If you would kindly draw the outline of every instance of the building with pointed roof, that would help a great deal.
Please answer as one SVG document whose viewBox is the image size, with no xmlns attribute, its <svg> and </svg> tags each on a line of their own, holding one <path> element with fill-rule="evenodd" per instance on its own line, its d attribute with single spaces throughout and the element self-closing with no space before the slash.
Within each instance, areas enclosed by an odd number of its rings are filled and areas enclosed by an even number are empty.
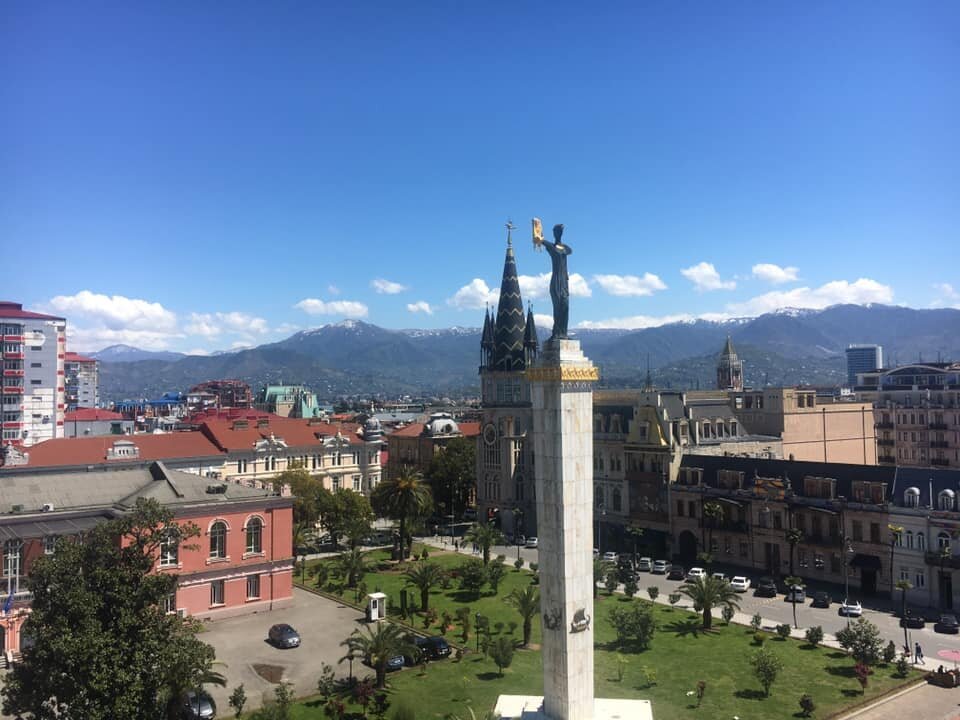
<svg viewBox="0 0 960 720">
<path fill-rule="evenodd" d="M 743 390 L 743 366 L 733 346 L 730 336 L 728 334 L 723 350 L 720 355 L 717 368 L 717 389 L 739 391 Z"/>
<path fill-rule="evenodd" d="M 494 522 L 505 532 L 534 534 L 536 525 L 532 465 L 532 437 L 528 443 L 528 435 L 532 428 L 532 409 L 529 387 L 525 379 L 525 370 L 537 356 L 539 344 L 532 308 L 525 314 L 514 253 L 508 229 L 508 236 L 496 317 L 486 314 L 481 345 L 481 367 L 482 423 L 477 455 L 477 503 L 480 516 Z"/>
</svg>

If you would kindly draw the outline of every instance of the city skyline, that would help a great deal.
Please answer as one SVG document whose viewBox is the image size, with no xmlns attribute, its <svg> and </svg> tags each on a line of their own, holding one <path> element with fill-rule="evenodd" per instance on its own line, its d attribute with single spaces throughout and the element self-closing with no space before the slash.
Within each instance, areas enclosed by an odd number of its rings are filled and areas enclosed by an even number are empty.
<svg viewBox="0 0 960 720">
<path fill-rule="evenodd" d="M 903 304 L 913 307 L 960 306 L 960 289 L 944 264 L 891 262 L 908 247 L 949 248 L 960 216 L 956 175 L 960 144 L 952 130 L 960 102 L 953 75 L 960 53 L 950 34 L 960 10 L 936 2 L 908 8 L 864 2 L 839 8 L 763 11 L 747 4 L 690 11 L 665 5 L 589 12 L 571 7 L 460 8 L 457 13 L 430 8 L 236 8 L 229 16 L 184 4 L 160 10 L 14 7 L 0 34 L 6 77 L 0 84 L 2 145 L 0 224 L 8 265 L 32 270 L 5 276 L 3 298 L 68 318 L 70 348 L 89 352 L 113 344 L 201 353 L 267 343 L 301 330 L 352 317 L 388 328 L 478 326 L 500 283 L 507 219 L 512 219 L 522 294 L 544 324 L 549 317 L 548 262 L 530 247 L 529 218 L 565 223 L 571 247 L 572 327 L 647 327 L 677 320 L 754 316 L 784 307 L 821 308 L 841 302 Z"/>
</svg>

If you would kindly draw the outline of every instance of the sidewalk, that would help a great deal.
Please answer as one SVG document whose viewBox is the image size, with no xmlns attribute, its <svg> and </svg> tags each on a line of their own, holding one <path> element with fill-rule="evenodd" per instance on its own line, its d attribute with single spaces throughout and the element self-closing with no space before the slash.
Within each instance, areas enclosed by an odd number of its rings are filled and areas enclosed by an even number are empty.
<svg viewBox="0 0 960 720">
<path fill-rule="evenodd" d="M 960 692 L 957 688 L 947 689 L 928 684 L 923 682 L 891 697 L 886 698 L 866 707 L 855 710 L 845 715 L 839 716 L 836 720 L 901 720 L 912 717 L 924 720 L 960 720 Z"/>
</svg>

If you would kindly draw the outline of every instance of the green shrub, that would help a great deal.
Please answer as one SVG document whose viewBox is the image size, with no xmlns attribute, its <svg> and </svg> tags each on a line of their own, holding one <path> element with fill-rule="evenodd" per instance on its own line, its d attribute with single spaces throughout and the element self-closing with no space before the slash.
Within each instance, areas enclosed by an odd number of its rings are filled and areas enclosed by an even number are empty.
<svg viewBox="0 0 960 720">
<path fill-rule="evenodd" d="M 782 660 L 775 654 L 767 648 L 762 647 L 751 656 L 750 662 L 754 669 L 755 676 L 763 687 L 765 696 L 769 696 L 769 691 L 777 676 L 783 668 Z"/>
<path fill-rule="evenodd" d="M 406 702 L 401 700 L 394 707 L 389 720 L 416 720 L 416 713 Z"/>
<path fill-rule="evenodd" d="M 786 640 L 790 636 L 791 630 L 791 626 L 788 624 L 778 624 L 776 627 L 776 633 L 782 640 Z"/>
<path fill-rule="evenodd" d="M 656 600 L 659 595 L 659 588 L 656 586 L 652 586 L 647 589 L 648 595 L 652 601 L 656 601 Z"/>
<path fill-rule="evenodd" d="M 624 584 L 624 592 L 627 597 L 631 599 L 636 595 L 639 590 L 639 587 L 637 581 L 631 577 Z"/>
<path fill-rule="evenodd" d="M 891 640 L 884 648 L 882 652 L 882 659 L 884 663 L 888 664 L 894 661 L 897 654 L 896 644 Z"/>
<path fill-rule="evenodd" d="M 805 634 L 805 638 L 808 644 L 815 646 L 819 645 L 823 640 L 824 633 L 821 626 L 815 626 L 808 628 Z"/>
<path fill-rule="evenodd" d="M 673 592 L 668 597 L 669 603 L 673 606 L 677 604 L 680 600 L 682 596 L 679 592 Z"/>
<path fill-rule="evenodd" d="M 760 631 L 762 624 L 762 618 L 758 612 L 752 616 L 750 624 L 754 631 Z"/>
<path fill-rule="evenodd" d="M 799 702 L 803 717 L 809 717 L 816 709 L 815 703 L 812 697 L 808 694 L 805 693 L 800 697 Z"/>
<path fill-rule="evenodd" d="M 514 561 L 514 566 L 517 571 L 521 570 L 523 566 L 523 560 L 519 558 L 518 559 Z"/>
<path fill-rule="evenodd" d="M 729 605 L 724 605 L 721 611 L 722 618 L 728 626 L 733 619 L 735 612 L 733 607 Z"/>
<path fill-rule="evenodd" d="M 763 632 L 754 632 L 753 638 L 753 642 L 755 645 L 762 646 L 767 638 L 767 634 Z"/>
<path fill-rule="evenodd" d="M 512 638 L 504 636 L 499 636 L 496 640 L 492 642 L 489 650 L 491 657 L 498 666 L 499 675 L 502 677 L 504 668 L 508 668 L 511 664 L 513 659 L 515 648 L 514 642 Z"/>
<path fill-rule="evenodd" d="M 896 661 L 895 667 L 897 676 L 904 679 L 909 673 L 910 665 L 906 655 L 902 654 Z"/>
<path fill-rule="evenodd" d="M 657 683 L 657 675 L 656 668 L 648 666 L 641 666 L 641 674 L 644 683 L 644 687 L 651 687 Z"/>
</svg>

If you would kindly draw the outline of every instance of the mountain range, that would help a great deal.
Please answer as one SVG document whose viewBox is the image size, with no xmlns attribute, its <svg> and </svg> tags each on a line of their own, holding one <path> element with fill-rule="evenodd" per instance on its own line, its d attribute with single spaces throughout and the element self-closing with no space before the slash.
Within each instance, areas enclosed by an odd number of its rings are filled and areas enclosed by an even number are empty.
<svg viewBox="0 0 960 720">
<path fill-rule="evenodd" d="M 960 358 L 960 309 L 918 309 L 879 305 L 839 305 L 817 311 L 787 309 L 749 319 L 681 322 L 640 330 L 576 330 L 585 354 L 601 367 L 604 383 L 615 387 L 641 384 L 649 367 L 654 381 L 663 388 L 712 387 L 716 358 L 729 334 L 745 364 L 745 379 L 748 385 L 839 384 L 845 380 L 844 350 L 849 344 L 870 343 L 882 344 L 887 365 L 912 361 Z M 357 395 L 477 395 L 477 371 L 480 361 L 480 329 L 458 327 L 436 330 L 388 330 L 363 321 L 349 320 L 297 333 L 279 342 L 208 356 L 187 356 L 177 353 L 150 352 L 117 345 L 89 355 L 101 359 L 101 396 L 108 400 L 155 396 L 170 390 L 185 390 L 198 382 L 218 378 L 239 378 L 249 383 L 255 392 L 266 383 L 306 384 L 325 399 Z"/>
</svg>

